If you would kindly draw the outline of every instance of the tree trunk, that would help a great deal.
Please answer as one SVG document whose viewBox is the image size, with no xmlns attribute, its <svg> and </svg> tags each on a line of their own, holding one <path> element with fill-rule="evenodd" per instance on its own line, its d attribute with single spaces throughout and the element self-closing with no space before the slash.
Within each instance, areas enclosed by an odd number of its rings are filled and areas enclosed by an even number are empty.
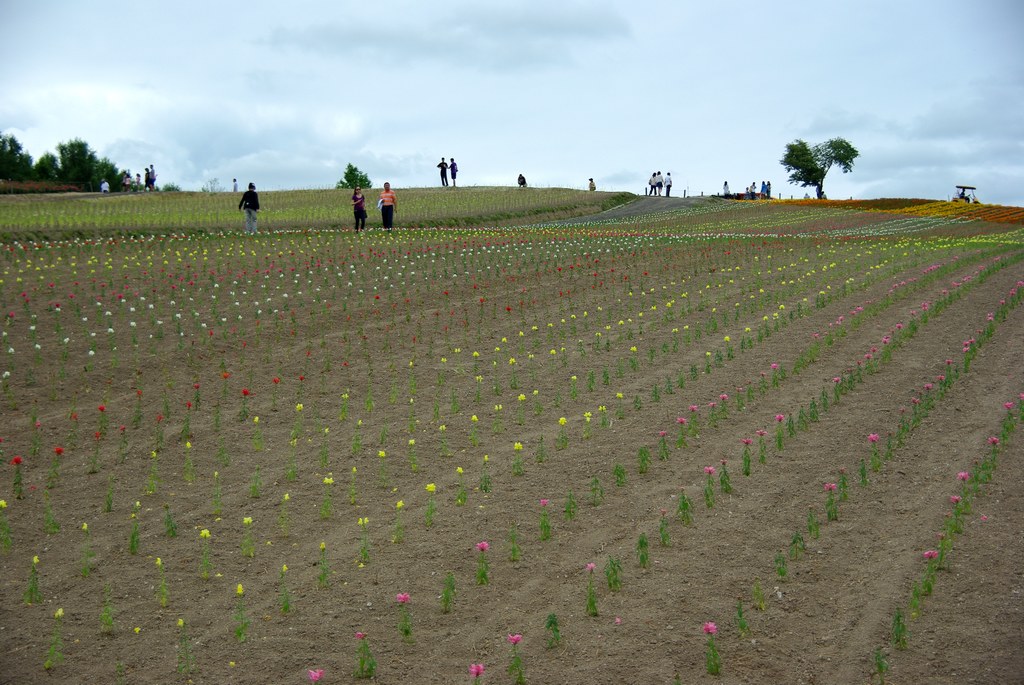
<svg viewBox="0 0 1024 685">
<path fill-rule="evenodd" d="M 823 183 L 819 183 L 817 184 L 816 185 L 816 189 L 817 199 L 824 199 L 823 187 Z"/>
</svg>

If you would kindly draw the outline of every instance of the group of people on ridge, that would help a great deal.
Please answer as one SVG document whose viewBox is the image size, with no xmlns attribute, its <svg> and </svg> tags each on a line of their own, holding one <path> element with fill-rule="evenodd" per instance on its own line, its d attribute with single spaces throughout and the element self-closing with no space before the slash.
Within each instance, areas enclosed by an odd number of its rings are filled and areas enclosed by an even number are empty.
<svg viewBox="0 0 1024 685">
<path fill-rule="evenodd" d="M 663 176 L 661 171 L 657 171 L 651 174 L 648 184 L 648 188 L 645 189 L 645 194 L 652 196 L 661 196 L 664 189 L 664 197 L 670 197 L 673 180 L 669 171 Z"/>
</svg>

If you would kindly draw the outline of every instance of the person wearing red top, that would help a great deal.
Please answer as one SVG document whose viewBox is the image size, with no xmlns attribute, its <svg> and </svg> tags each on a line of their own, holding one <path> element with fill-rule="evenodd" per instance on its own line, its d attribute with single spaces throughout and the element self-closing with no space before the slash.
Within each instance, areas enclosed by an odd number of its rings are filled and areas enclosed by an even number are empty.
<svg viewBox="0 0 1024 685">
<path fill-rule="evenodd" d="M 384 188 L 380 194 L 378 204 L 381 210 L 383 226 L 385 230 L 390 231 L 393 227 L 394 214 L 397 209 L 397 200 L 394 192 L 391 188 L 390 183 L 384 182 Z"/>
</svg>

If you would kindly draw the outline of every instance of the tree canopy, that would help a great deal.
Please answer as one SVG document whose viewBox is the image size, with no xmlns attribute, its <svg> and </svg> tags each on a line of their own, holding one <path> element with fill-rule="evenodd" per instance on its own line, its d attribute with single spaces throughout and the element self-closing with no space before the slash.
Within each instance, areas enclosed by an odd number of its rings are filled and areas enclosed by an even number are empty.
<svg viewBox="0 0 1024 685">
<path fill-rule="evenodd" d="M 87 142 L 79 138 L 59 143 L 55 152 L 45 152 L 34 163 L 31 155 L 27 153 L 14 135 L 0 132 L 0 179 L 15 181 L 44 181 L 54 183 L 72 184 L 82 189 L 98 190 L 103 179 L 107 180 L 115 191 L 121 187 L 118 180 L 123 173 L 113 161 L 106 157 L 100 158 Z"/>
<path fill-rule="evenodd" d="M 843 138 L 834 138 L 822 143 L 812 146 L 800 138 L 786 145 L 785 156 L 779 161 L 790 174 L 789 181 L 804 187 L 813 186 L 819 199 L 824 197 L 824 181 L 827 174 L 833 166 L 838 166 L 845 173 L 850 172 L 859 153 L 855 147 Z"/>
<path fill-rule="evenodd" d="M 367 175 L 352 164 L 350 162 L 346 167 L 343 177 L 336 185 L 336 189 L 353 189 L 357 187 L 366 188 L 372 187 L 370 179 Z"/>
<path fill-rule="evenodd" d="M 33 163 L 31 155 L 24 151 L 21 144 L 12 134 L 0 134 L 0 179 L 5 179 L 19 181 L 31 180 L 33 173 Z"/>
</svg>

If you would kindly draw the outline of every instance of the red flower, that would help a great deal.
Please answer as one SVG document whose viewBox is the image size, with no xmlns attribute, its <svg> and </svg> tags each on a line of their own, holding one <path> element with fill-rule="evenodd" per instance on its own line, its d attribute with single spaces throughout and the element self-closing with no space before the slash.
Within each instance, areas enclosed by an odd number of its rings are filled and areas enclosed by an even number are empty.
<svg viewBox="0 0 1024 685">
<path fill-rule="evenodd" d="M 64 452 L 64 448 L 59 446 L 58 446 L 54 448 L 54 452 L 57 456 L 61 456 Z"/>
<path fill-rule="evenodd" d="M 105 412 L 106 408 L 105 405 L 100 405 L 99 404 L 98 409 L 100 412 Z"/>
<path fill-rule="evenodd" d="M 15 466 L 17 466 L 21 465 L 23 461 L 21 456 L 16 456 L 11 459 L 10 463 Z"/>
<path fill-rule="evenodd" d="M 242 392 L 243 397 L 247 397 L 250 395 L 250 391 L 248 388 L 244 388 L 243 387 Z"/>
<path fill-rule="evenodd" d="M 274 377 L 272 380 L 274 384 L 279 384 L 280 382 L 280 378 L 278 377 Z"/>
</svg>

